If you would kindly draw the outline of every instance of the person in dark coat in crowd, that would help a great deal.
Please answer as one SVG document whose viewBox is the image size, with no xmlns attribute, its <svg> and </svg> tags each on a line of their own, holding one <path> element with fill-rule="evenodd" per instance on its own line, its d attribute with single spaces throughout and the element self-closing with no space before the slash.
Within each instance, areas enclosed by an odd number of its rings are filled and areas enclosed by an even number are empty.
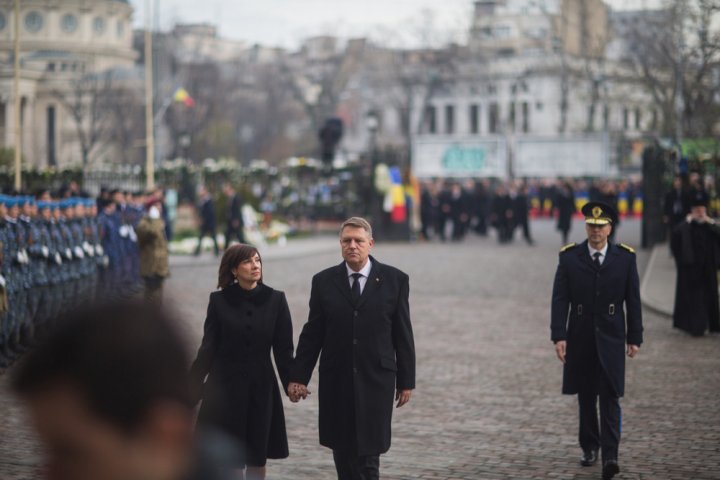
<svg viewBox="0 0 720 480">
<path fill-rule="evenodd" d="M 381 263 L 369 255 L 374 244 L 371 225 L 362 218 L 350 218 L 341 227 L 340 242 L 344 261 L 315 275 L 312 281 L 309 316 L 300 337 L 288 392 L 292 399 L 305 398 L 308 393 L 307 387 L 318 359 L 321 354 L 319 370 L 320 444 L 332 450 L 339 480 L 378 480 L 379 476 L 379 456 L 389 450 L 391 441 L 391 422 L 394 398 L 398 408 L 408 403 L 415 385 L 415 352 L 409 305 L 409 276 L 397 269 Z"/>
<path fill-rule="evenodd" d="M 439 205 L 438 214 L 438 222 L 436 230 L 442 242 L 447 241 L 446 230 L 448 222 L 452 220 L 452 195 L 450 185 L 446 183 L 442 188 L 438 194 Z"/>
<path fill-rule="evenodd" d="M 606 181 L 602 189 L 600 201 L 609 205 L 617 212 L 618 211 L 619 197 L 615 183 L 610 181 Z M 616 222 L 613 225 L 609 240 L 612 242 L 615 238 L 620 225 L 620 218 L 618 214 Z"/>
<path fill-rule="evenodd" d="M 477 234 L 484 237 L 487 236 L 488 211 L 490 202 L 490 186 L 488 180 L 483 180 L 476 183 L 474 195 L 475 195 L 474 206 L 474 214 L 476 218 L 475 231 Z"/>
<path fill-rule="evenodd" d="M 568 244 L 568 238 L 572 225 L 572 218 L 576 211 L 575 197 L 574 194 L 573 189 L 569 182 L 563 182 L 557 192 L 554 201 L 554 205 L 557 212 L 557 230 L 561 231 L 563 244 Z"/>
<path fill-rule="evenodd" d="M 685 331 L 695 336 L 703 336 L 708 327 L 711 332 L 720 332 L 720 318 L 717 271 L 720 266 L 720 228 L 715 221 L 707 215 L 708 195 L 703 191 L 698 190 L 692 193 L 689 203 L 691 209 L 685 220 L 676 226 L 673 232 L 671 244 L 677 267 L 676 293 L 673 320 L 674 327 Z"/>
<path fill-rule="evenodd" d="M 586 218 L 587 240 L 579 245 L 572 243 L 562 248 L 553 286 L 551 317 L 551 339 L 555 344 L 555 351 L 563 366 L 562 394 L 578 394 L 579 412 L 579 442 L 583 452 L 581 464 L 590 467 L 597 462 L 600 448 L 603 461 L 602 480 L 609 480 L 620 472 L 618 458 L 622 416 L 619 400 L 624 394 L 625 366 L 625 354 L 634 359 L 643 341 L 643 332 L 639 280 L 634 250 L 628 246 L 612 244 L 607 240 L 618 215 L 612 207 L 601 202 L 590 202 L 581 209 Z M 600 408 L 600 425 L 598 425 L 598 396 Z"/>
<path fill-rule="evenodd" d="M 492 212 L 491 216 L 492 224 L 496 229 L 498 233 L 498 241 L 502 244 L 507 243 L 511 241 L 511 229 L 513 220 L 513 208 L 512 201 L 507 190 L 504 185 L 498 185 L 492 201 Z"/>
<path fill-rule="evenodd" d="M 523 184 L 519 189 L 514 199 L 514 215 L 515 225 L 521 227 L 523 232 L 523 237 L 530 246 L 535 245 L 530 232 L 529 222 L 530 200 L 528 194 L 528 188 L 526 184 Z"/>
<path fill-rule="evenodd" d="M 219 270 L 218 286 L 221 290 L 211 293 L 204 328 L 204 336 L 191 370 L 192 389 L 203 402 L 197 419 L 200 424 L 220 429 L 245 446 L 247 459 L 247 479 L 265 479 L 267 459 L 280 459 L 288 457 L 289 452 L 281 394 L 271 358 L 272 352 L 283 389 L 287 391 L 293 358 L 293 332 L 291 318 L 285 294 L 270 287 L 263 282 L 261 257 L 255 247 L 241 244 L 232 246 L 224 252 Z M 242 470 L 246 465 L 237 465 Z"/>
<path fill-rule="evenodd" d="M 237 461 L 229 456 L 241 449 L 217 432 L 193 434 L 194 419 L 191 396 L 188 388 L 186 343 L 176 331 L 178 319 L 155 306 L 126 301 L 119 303 L 86 306 L 54 321 L 58 327 L 12 371 L 12 386 L 29 412 L 46 456 L 43 478 L 73 480 L 231 480 L 223 466 Z"/>
<path fill-rule="evenodd" d="M 198 244 L 195 253 L 196 256 L 200 255 L 202 245 L 202 241 L 205 236 L 210 236 L 214 244 L 214 252 L 217 257 L 219 254 L 219 248 L 216 236 L 216 217 L 214 203 L 212 197 L 208 191 L 204 186 L 201 186 L 198 191 L 199 195 L 199 205 L 198 207 L 200 219 L 200 230 L 198 240 Z"/>
<path fill-rule="evenodd" d="M 456 183 L 451 186 L 451 196 L 450 200 L 452 225 L 452 241 L 460 241 L 464 239 L 469 225 L 470 217 L 470 199 L 468 193 L 464 190 L 460 184 Z"/>
<path fill-rule="evenodd" d="M 227 224 L 225 234 L 225 247 L 228 247 L 232 239 L 237 239 L 238 242 L 242 244 L 246 243 L 244 233 L 244 222 L 242 214 L 242 200 L 240 196 L 228 182 L 223 185 L 223 191 L 228 200 L 227 209 Z"/>
<path fill-rule="evenodd" d="M 664 196 L 663 215 L 663 221 L 667 226 L 670 237 L 676 226 L 684 221 L 690 210 L 689 199 L 689 195 L 683 187 L 682 178 L 678 176 L 673 179 L 672 189 Z"/>
<path fill-rule="evenodd" d="M 437 230 L 439 211 L 439 202 L 437 188 L 433 182 L 429 182 L 424 185 L 423 186 L 421 194 L 421 232 L 423 239 L 430 240 L 432 231 L 434 236 L 438 234 Z"/>
</svg>

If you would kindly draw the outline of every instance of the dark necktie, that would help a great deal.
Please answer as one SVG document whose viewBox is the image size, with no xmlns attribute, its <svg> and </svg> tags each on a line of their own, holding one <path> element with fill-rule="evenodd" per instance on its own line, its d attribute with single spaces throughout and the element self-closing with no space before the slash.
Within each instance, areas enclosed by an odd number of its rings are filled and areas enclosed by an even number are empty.
<svg viewBox="0 0 720 480">
<path fill-rule="evenodd" d="M 351 288 L 352 298 L 354 302 L 357 302 L 361 296 L 360 279 L 363 275 L 359 273 L 354 273 L 350 276 L 352 276 L 354 281 Z"/>
<path fill-rule="evenodd" d="M 601 267 L 600 258 L 602 254 L 600 252 L 596 252 L 593 254 L 594 260 L 594 264 L 599 268 Z"/>
</svg>

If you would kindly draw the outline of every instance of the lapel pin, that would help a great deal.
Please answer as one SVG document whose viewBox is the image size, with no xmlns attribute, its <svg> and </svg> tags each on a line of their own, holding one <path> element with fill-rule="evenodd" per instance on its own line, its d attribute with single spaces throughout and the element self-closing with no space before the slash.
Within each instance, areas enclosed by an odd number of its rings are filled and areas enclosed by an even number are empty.
<svg viewBox="0 0 720 480">
<path fill-rule="evenodd" d="M 379 282 L 380 280 L 379 276 L 377 279 L 376 277 L 376 282 Z"/>
</svg>

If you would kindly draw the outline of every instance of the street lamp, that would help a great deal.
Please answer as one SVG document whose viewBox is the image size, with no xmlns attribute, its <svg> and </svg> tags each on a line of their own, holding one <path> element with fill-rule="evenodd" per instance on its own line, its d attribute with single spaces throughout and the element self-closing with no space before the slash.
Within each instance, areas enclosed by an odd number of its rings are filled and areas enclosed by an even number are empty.
<svg viewBox="0 0 720 480">
<path fill-rule="evenodd" d="M 378 161 L 377 154 L 377 134 L 379 127 L 379 120 L 376 110 L 370 110 L 366 115 L 366 128 L 369 134 L 369 141 L 368 148 L 370 172 L 366 177 L 369 181 L 366 191 L 366 205 L 369 207 L 368 212 L 373 222 L 377 222 L 381 219 L 379 196 L 375 188 L 376 181 L 375 174 Z"/>
</svg>

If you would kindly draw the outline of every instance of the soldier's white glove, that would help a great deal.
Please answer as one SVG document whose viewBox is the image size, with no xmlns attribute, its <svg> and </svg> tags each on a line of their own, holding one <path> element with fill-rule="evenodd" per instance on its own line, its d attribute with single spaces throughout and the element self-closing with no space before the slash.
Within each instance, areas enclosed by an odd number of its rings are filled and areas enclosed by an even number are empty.
<svg viewBox="0 0 720 480">
<path fill-rule="evenodd" d="M 23 264 L 24 260 L 24 258 L 22 254 L 22 251 L 18 251 L 16 254 L 16 259 L 19 264 Z"/>
<path fill-rule="evenodd" d="M 137 242 L 137 237 L 136 233 L 132 227 L 130 226 L 128 226 L 129 230 L 129 236 L 132 242 Z"/>
<path fill-rule="evenodd" d="M 76 258 L 81 259 L 85 258 L 84 257 L 84 254 L 82 249 L 78 246 L 76 246 L 73 251 L 74 251 Z"/>
<path fill-rule="evenodd" d="M 48 257 L 49 259 L 49 250 L 47 246 L 42 246 L 41 249 L 42 256 L 47 259 Z"/>
<path fill-rule="evenodd" d="M 87 255 L 91 257 L 94 256 L 94 250 L 90 244 L 86 241 L 84 242 L 83 243 L 83 249 L 87 254 Z"/>
<path fill-rule="evenodd" d="M 54 256 L 55 263 L 58 265 L 62 265 L 62 258 L 59 252 L 56 252 Z"/>
<path fill-rule="evenodd" d="M 6 285 L 6 281 L 4 277 L 0 273 L 0 287 L 4 288 Z"/>
<path fill-rule="evenodd" d="M 65 256 L 68 260 L 72 260 L 72 252 L 70 248 L 66 248 L 65 251 Z"/>
<path fill-rule="evenodd" d="M 103 256 L 103 265 L 106 269 L 109 265 L 110 261 L 108 256 Z"/>
<path fill-rule="evenodd" d="M 105 255 L 104 254 L 104 250 L 103 247 L 99 244 L 97 244 L 96 243 L 95 248 L 96 255 L 101 256 Z"/>
<path fill-rule="evenodd" d="M 119 229 L 119 233 L 121 237 L 126 238 L 129 234 L 129 227 L 126 225 L 122 225 Z"/>
<path fill-rule="evenodd" d="M 21 250 L 23 257 L 23 263 L 25 264 L 29 264 L 30 259 L 26 249 Z"/>
</svg>

